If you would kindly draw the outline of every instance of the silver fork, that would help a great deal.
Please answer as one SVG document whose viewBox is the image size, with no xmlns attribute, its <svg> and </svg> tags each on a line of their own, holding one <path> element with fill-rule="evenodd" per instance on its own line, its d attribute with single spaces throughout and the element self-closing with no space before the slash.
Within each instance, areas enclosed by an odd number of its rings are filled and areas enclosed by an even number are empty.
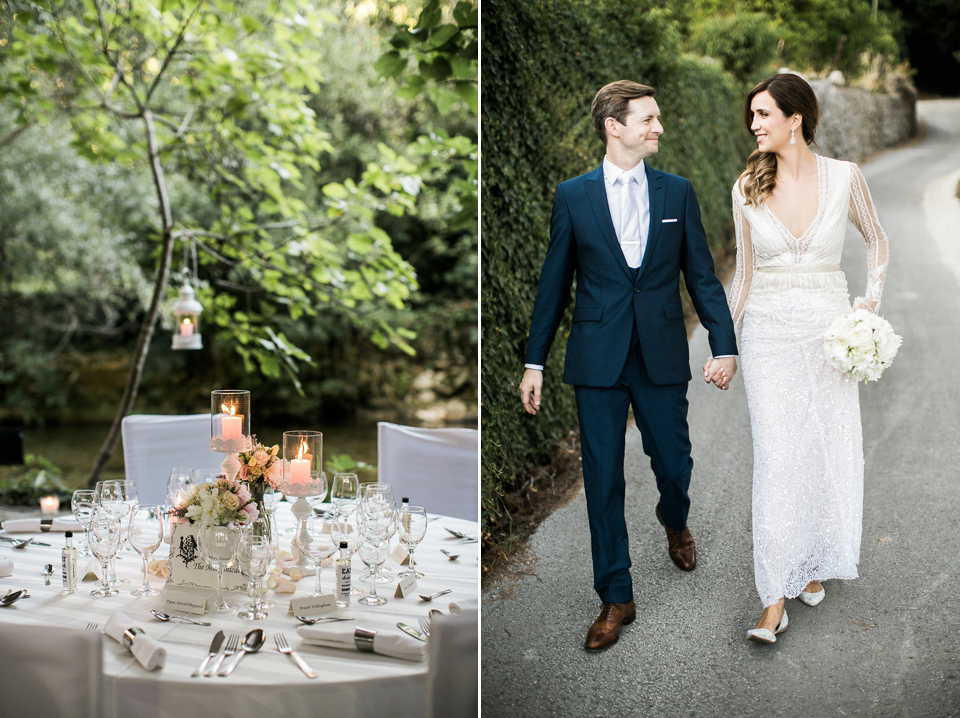
<svg viewBox="0 0 960 718">
<path fill-rule="evenodd" d="M 95 631 L 99 629 L 98 623 L 94 622 L 88 622 L 85 628 L 85 630 L 90 630 Z"/>
<path fill-rule="evenodd" d="M 275 633 L 274 636 L 277 649 L 281 653 L 290 655 L 294 659 L 298 666 L 308 678 L 314 678 L 318 677 L 296 652 L 291 649 L 283 633 Z"/>
<path fill-rule="evenodd" d="M 226 658 L 231 656 L 238 650 L 240 638 L 239 634 L 231 634 L 228 638 L 223 651 L 211 665 L 203 672 L 203 676 L 208 677 L 214 675 Z"/>
<path fill-rule="evenodd" d="M 423 618 L 419 618 L 418 622 L 422 632 L 428 637 L 430 636 L 430 623 L 428 619 Z"/>
</svg>

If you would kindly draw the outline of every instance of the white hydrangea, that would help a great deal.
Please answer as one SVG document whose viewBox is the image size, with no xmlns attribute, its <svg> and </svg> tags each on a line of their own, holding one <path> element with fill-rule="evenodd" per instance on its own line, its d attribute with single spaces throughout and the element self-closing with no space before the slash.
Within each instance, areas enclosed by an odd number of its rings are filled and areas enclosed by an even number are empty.
<svg viewBox="0 0 960 718">
<path fill-rule="evenodd" d="M 843 373 L 865 382 L 878 380 L 885 369 L 891 365 L 902 343 L 902 338 L 895 334 L 889 322 L 865 309 L 858 309 L 845 316 L 838 317 L 823 335 L 823 347 L 828 362 Z"/>
</svg>

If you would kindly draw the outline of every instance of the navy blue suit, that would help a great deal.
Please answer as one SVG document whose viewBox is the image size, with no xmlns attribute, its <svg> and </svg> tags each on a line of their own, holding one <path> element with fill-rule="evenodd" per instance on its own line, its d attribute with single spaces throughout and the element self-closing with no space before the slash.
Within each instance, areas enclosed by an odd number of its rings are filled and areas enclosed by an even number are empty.
<svg viewBox="0 0 960 718">
<path fill-rule="evenodd" d="M 602 167 L 558 185 L 551 222 L 551 240 L 541 273 L 526 352 L 526 363 L 543 365 L 567 305 L 574 276 L 577 282 L 572 328 L 567 343 L 563 381 L 575 386 L 581 437 L 584 481 L 591 531 L 595 587 L 602 601 L 623 603 L 632 599 L 628 541 L 623 509 L 625 489 L 623 466 L 627 409 L 631 405 L 660 490 L 661 511 L 666 524 L 681 531 L 685 526 L 690 503 L 687 494 L 692 466 L 688 428 L 686 390 L 690 379 L 689 354 L 679 287 L 681 273 L 715 355 L 736 355 L 736 340 L 722 285 L 716 277 L 693 188 L 689 180 L 645 167 L 650 207 L 650 229 L 640 269 L 627 266 L 609 213 Z"/>
</svg>

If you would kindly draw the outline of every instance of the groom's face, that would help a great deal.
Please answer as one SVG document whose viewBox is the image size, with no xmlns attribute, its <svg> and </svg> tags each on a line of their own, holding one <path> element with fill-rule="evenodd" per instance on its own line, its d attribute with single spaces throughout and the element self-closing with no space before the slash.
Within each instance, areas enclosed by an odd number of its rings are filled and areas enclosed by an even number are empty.
<svg viewBox="0 0 960 718">
<path fill-rule="evenodd" d="M 658 151 L 658 138 L 663 132 L 663 128 L 660 122 L 660 111 L 657 103 L 652 96 L 630 99 L 624 125 L 617 122 L 618 140 L 624 149 L 638 160 L 651 156 Z"/>
</svg>

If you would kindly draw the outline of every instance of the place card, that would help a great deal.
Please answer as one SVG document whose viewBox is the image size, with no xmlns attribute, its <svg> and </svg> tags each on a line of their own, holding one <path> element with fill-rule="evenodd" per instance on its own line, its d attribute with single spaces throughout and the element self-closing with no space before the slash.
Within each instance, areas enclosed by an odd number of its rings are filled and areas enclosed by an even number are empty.
<svg viewBox="0 0 960 718">
<path fill-rule="evenodd" d="M 101 564 L 95 559 L 90 559 L 86 566 L 81 574 L 80 581 L 83 582 L 95 582 L 100 580 Z"/>
<path fill-rule="evenodd" d="M 401 566 L 408 565 L 409 561 L 409 550 L 402 544 L 398 544 L 391 553 L 391 558 Z"/>
<path fill-rule="evenodd" d="M 307 616 L 311 616 L 323 614 L 337 610 L 336 597 L 333 593 L 328 595 L 312 596 L 291 599 L 288 613 L 295 615 Z"/>
<path fill-rule="evenodd" d="M 163 592 L 163 609 L 169 612 L 202 615 L 206 612 L 208 598 L 213 595 L 211 591 L 183 586 L 174 586 L 168 585 Z"/>
<path fill-rule="evenodd" d="M 394 597 L 397 598 L 405 598 L 414 593 L 417 589 L 416 575 L 412 574 L 402 579 L 398 584 Z"/>
</svg>

